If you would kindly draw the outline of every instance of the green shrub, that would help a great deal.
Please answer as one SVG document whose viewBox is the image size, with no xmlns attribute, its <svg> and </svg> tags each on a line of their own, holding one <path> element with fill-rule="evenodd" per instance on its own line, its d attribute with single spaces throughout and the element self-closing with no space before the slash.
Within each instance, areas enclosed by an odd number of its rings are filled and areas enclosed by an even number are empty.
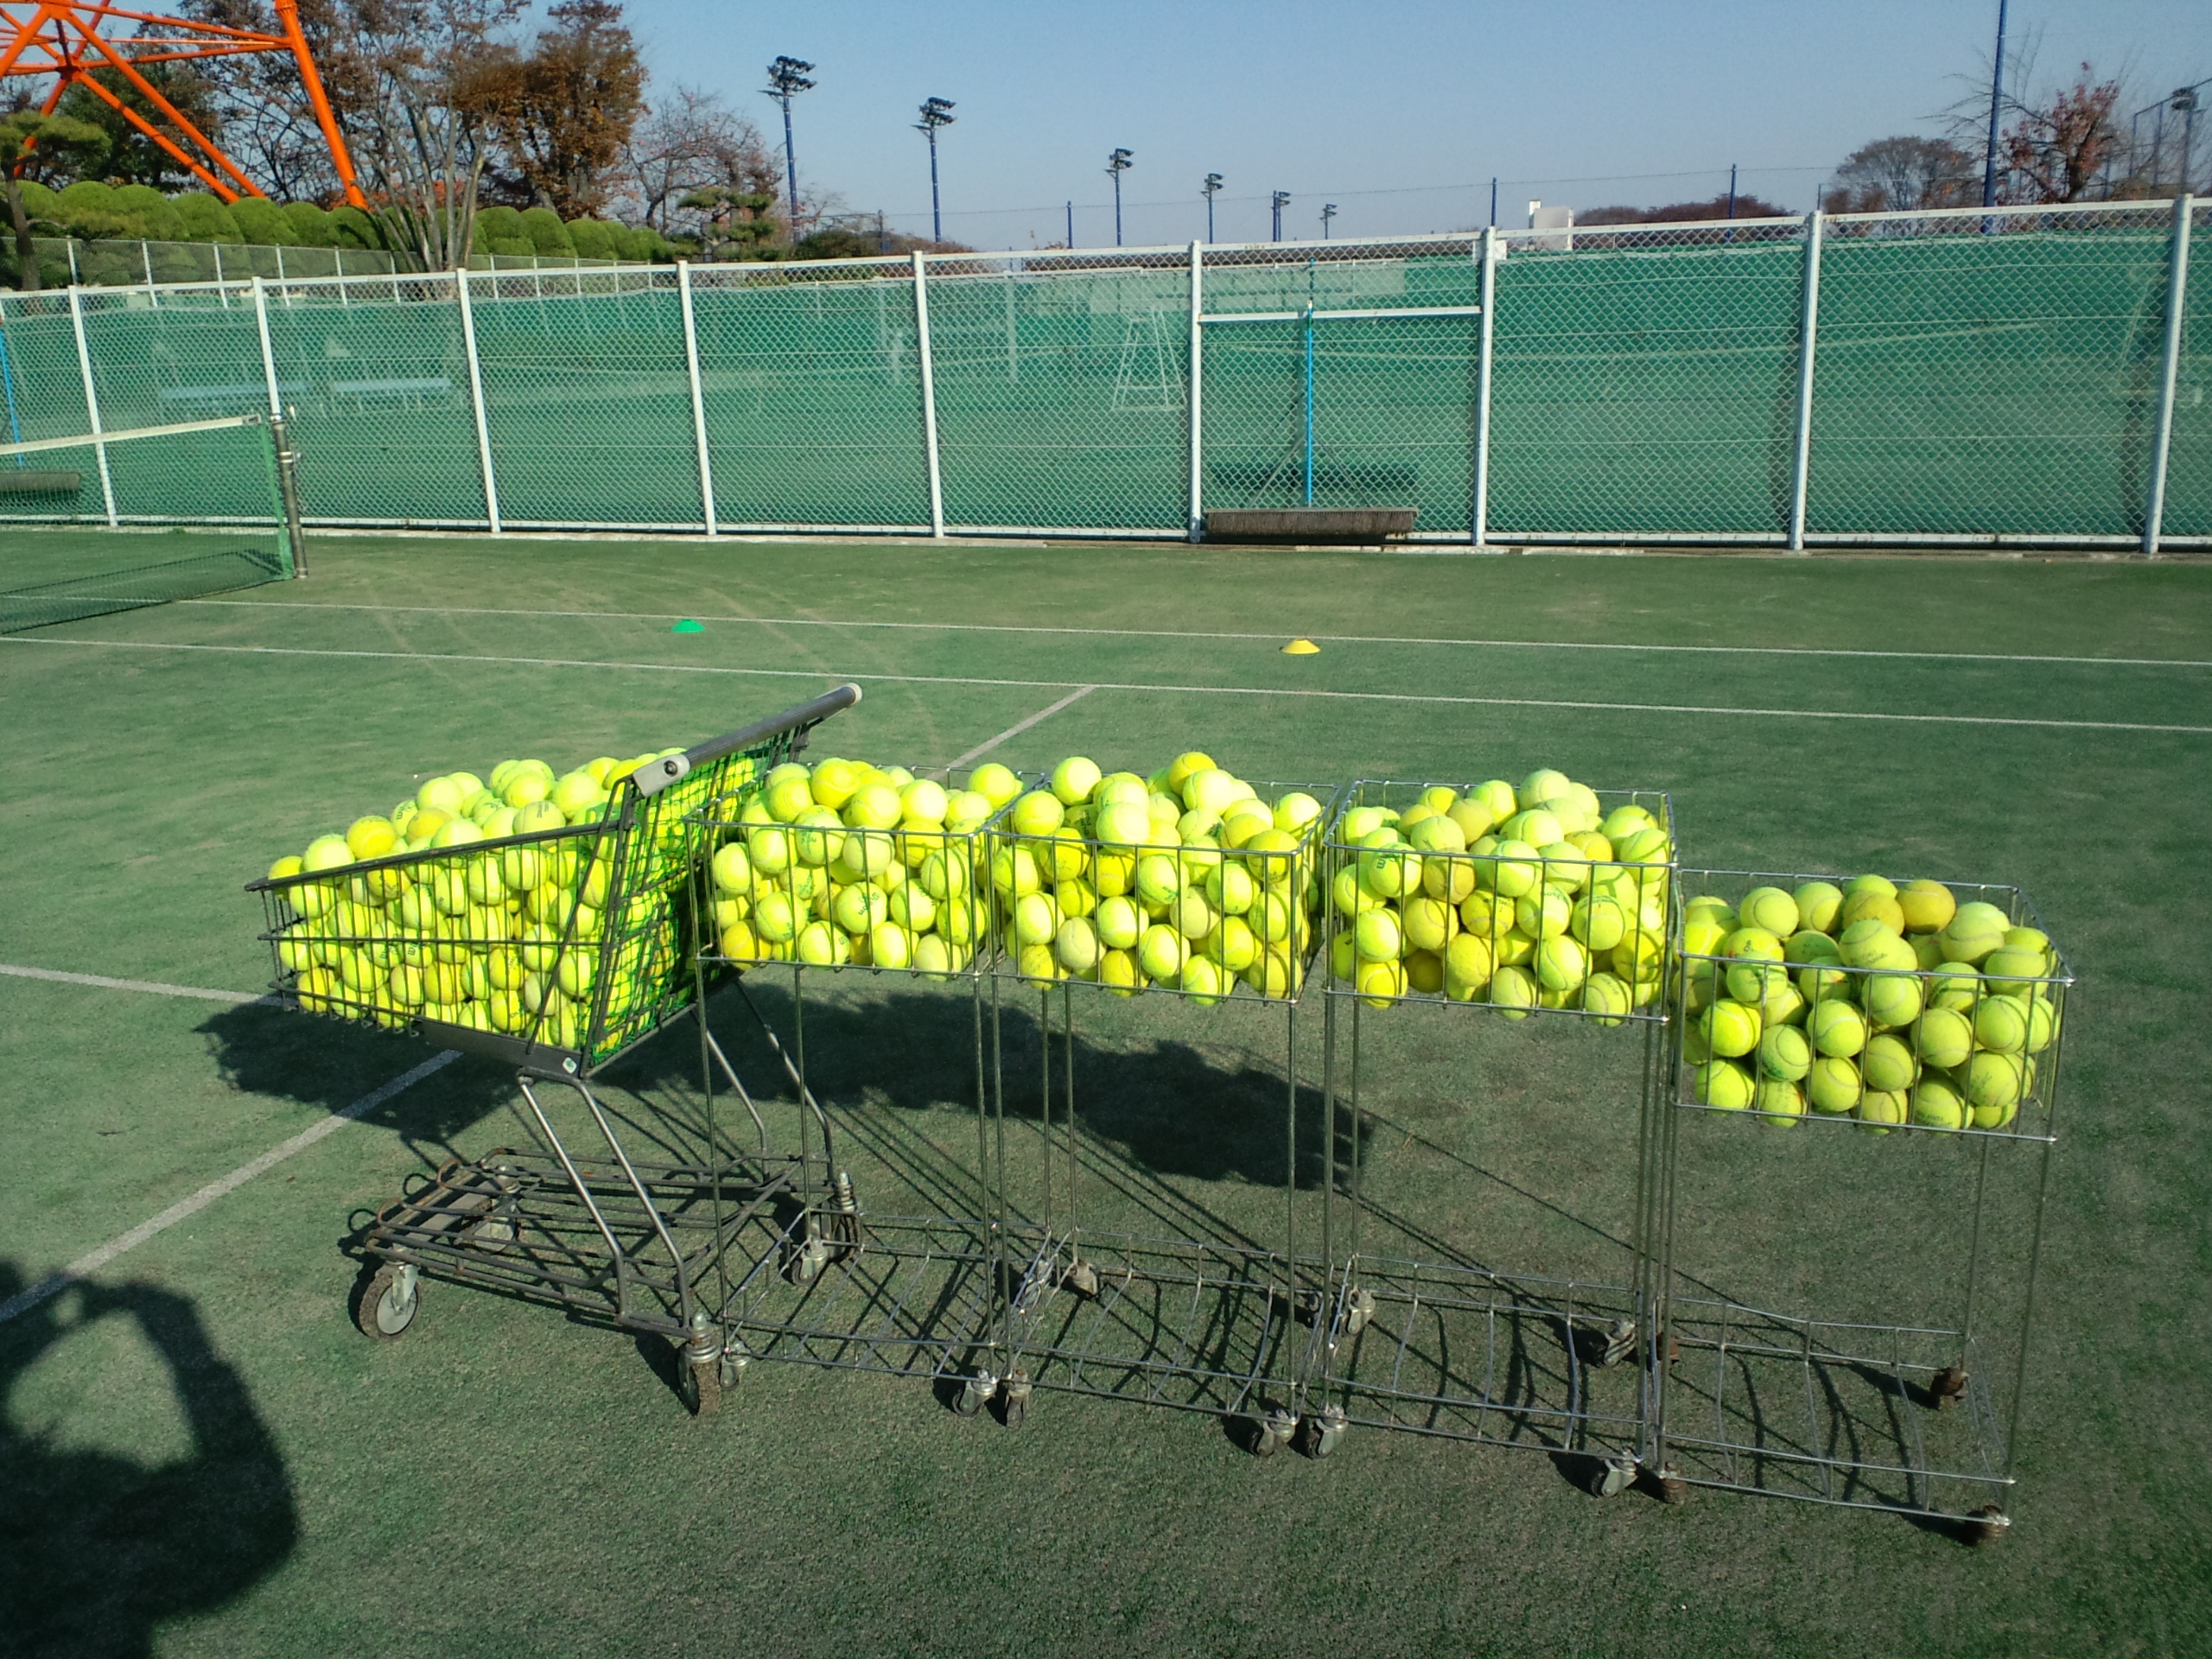
<svg viewBox="0 0 2212 1659">
<path fill-rule="evenodd" d="M 181 231 L 175 239 L 242 245 L 247 240 L 228 206 L 210 193 L 186 193 L 173 199 L 171 205 Z"/>
<path fill-rule="evenodd" d="M 308 202 L 293 202 L 281 209 L 293 233 L 292 245 L 309 247 L 334 247 L 339 245 L 337 231 L 331 214 L 318 205 Z"/>
<path fill-rule="evenodd" d="M 575 254 L 582 258 L 611 260 L 620 257 L 615 253 L 612 226 L 594 219 L 586 218 L 570 221 L 567 227 Z"/>
<path fill-rule="evenodd" d="M 533 207 L 520 214 L 523 232 L 537 252 L 543 256 L 566 257 L 575 256 L 576 250 L 567 228 L 553 211 L 543 207 Z"/>
<path fill-rule="evenodd" d="M 262 197 L 243 197 L 230 207 L 231 215 L 246 242 L 257 245 L 282 246 L 300 246 L 298 236 L 284 208 Z"/>
<path fill-rule="evenodd" d="M 332 210 L 329 214 L 334 233 L 333 246 L 378 251 L 385 245 L 385 239 L 376 222 L 365 212 L 348 204 Z"/>
</svg>

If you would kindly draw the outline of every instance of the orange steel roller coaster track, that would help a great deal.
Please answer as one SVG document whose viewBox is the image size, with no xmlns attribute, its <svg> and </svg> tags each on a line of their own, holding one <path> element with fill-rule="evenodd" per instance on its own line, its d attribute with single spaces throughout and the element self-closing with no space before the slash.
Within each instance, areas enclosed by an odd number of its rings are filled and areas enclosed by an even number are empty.
<svg viewBox="0 0 2212 1659">
<path fill-rule="evenodd" d="M 286 53 L 294 59 L 348 204 L 368 207 L 299 22 L 296 0 L 271 0 L 281 33 L 264 33 L 79 0 L 41 0 L 35 4 L 0 1 L 0 36 L 8 41 L 0 60 L 0 78 L 51 76 L 55 82 L 40 108 L 51 114 L 70 86 L 80 84 L 226 202 L 264 194 L 223 150 L 168 100 L 140 71 L 140 66 L 263 53 Z M 94 74 L 99 68 L 111 71 L 175 130 L 164 132 Z M 137 26 L 136 34 L 110 37 L 99 31 L 110 21 Z"/>
</svg>

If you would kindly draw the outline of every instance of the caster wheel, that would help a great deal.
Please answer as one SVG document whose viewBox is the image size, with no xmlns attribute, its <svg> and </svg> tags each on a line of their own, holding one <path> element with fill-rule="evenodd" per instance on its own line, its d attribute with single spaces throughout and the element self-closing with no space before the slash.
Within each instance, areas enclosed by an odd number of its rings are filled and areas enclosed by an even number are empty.
<svg viewBox="0 0 2212 1659">
<path fill-rule="evenodd" d="M 2010 1520 L 1994 1503 L 1983 1506 L 1966 1517 L 1967 1535 L 1969 1543 L 1978 1548 L 1986 1547 L 2008 1535 Z"/>
<path fill-rule="evenodd" d="M 1594 1496 L 1602 1498 L 1609 1498 L 1627 1489 L 1635 1481 L 1638 1470 L 1638 1460 L 1633 1453 L 1624 1452 L 1606 1454 L 1603 1457 L 1592 1489 Z"/>
<path fill-rule="evenodd" d="M 1329 1406 L 1319 1414 L 1306 1417 L 1301 1425 L 1303 1449 L 1307 1456 L 1317 1459 L 1330 1456 L 1341 1444 L 1348 1426 L 1344 1412 L 1339 1407 Z"/>
<path fill-rule="evenodd" d="M 1656 1477 L 1661 1502 L 1671 1505 L 1678 1505 L 1687 1502 L 1688 1496 L 1688 1484 L 1674 1465 L 1667 1464 L 1660 1465 Z"/>
<path fill-rule="evenodd" d="M 955 1410 L 963 1416 L 976 1415 L 996 1393 L 998 1379 L 988 1370 L 980 1370 L 965 1380 L 955 1403 Z"/>
<path fill-rule="evenodd" d="M 1596 1363 L 1601 1367 L 1617 1366 L 1633 1357 L 1637 1350 L 1637 1325 L 1633 1320 L 1615 1320 L 1606 1328 Z"/>
<path fill-rule="evenodd" d="M 999 1396 L 1005 1427 L 1018 1427 L 1025 1419 L 1033 1392 L 1033 1386 L 1027 1373 L 1018 1369 L 1007 1374 L 1000 1389 Z"/>
<path fill-rule="evenodd" d="M 1355 1290 L 1346 1300 L 1344 1311 L 1342 1331 L 1344 1339 L 1355 1337 L 1363 1331 L 1373 1318 L 1376 1306 L 1372 1294 L 1363 1287 Z"/>
<path fill-rule="evenodd" d="M 718 1415 L 721 1406 L 723 1388 L 721 1363 L 718 1357 L 703 1362 L 685 1362 L 683 1371 L 682 1395 L 685 1406 L 696 1421 Z"/>
<path fill-rule="evenodd" d="M 371 1338 L 380 1342 L 396 1340 L 410 1328 L 420 1306 L 419 1273 L 411 1264 L 388 1262 L 379 1267 L 364 1288 L 355 1307 L 355 1320 L 359 1329 Z"/>
<path fill-rule="evenodd" d="M 1077 1260 L 1068 1268 L 1063 1278 L 1063 1283 L 1076 1294 L 1087 1300 L 1096 1297 L 1100 1286 L 1099 1275 L 1090 1262 Z"/>
<path fill-rule="evenodd" d="M 1252 1446 L 1254 1456 L 1269 1458 L 1292 1441 L 1298 1430 L 1298 1418 L 1287 1410 L 1278 1409 L 1271 1412 L 1258 1422 Z"/>
</svg>

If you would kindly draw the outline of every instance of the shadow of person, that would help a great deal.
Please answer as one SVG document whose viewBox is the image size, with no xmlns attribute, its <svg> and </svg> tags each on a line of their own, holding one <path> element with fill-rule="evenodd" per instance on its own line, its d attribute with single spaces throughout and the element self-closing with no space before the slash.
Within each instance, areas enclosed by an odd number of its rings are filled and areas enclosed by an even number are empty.
<svg viewBox="0 0 2212 1659">
<path fill-rule="evenodd" d="M 0 1643 L 10 1654 L 123 1657 L 151 1653 L 156 1628 L 166 1620 L 217 1609 L 237 1597 L 287 1559 L 300 1530 L 289 1474 L 241 1378 L 213 1347 L 192 1302 L 164 1288 L 131 1285 L 72 1287 L 0 1327 Z M 194 1448 L 182 1460 L 151 1466 L 109 1451 L 67 1447 L 20 1420 L 16 1394 L 27 1370 L 77 1330 L 113 1314 L 130 1318 L 165 1362 Z M 24 1288 L 21 1268 L 0 1260 L 0 1303 Z"/>
</svg>

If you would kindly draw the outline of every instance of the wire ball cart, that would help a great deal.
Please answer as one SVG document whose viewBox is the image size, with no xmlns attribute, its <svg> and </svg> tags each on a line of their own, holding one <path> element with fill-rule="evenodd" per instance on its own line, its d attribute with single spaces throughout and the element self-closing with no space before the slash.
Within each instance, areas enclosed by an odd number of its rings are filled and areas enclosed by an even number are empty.
<svg viewBox="0 0 2212 1659">
<path fill-rule="evenodd" d="M 414 1033 L 434 1044 L 511 1063 L 542 1146 L 448 1164 L 378 1214 L 361 1243 L 378 1265 L 361 1294 L 356 1319 L 372 1338 L 394 1339 L 416 1318 L 424 1274 L 505 1292 L 681 1343 L 692 1409 L 713 1411 L 728 1368 L 703 1283 L 749 1220 L 802 1192 L 818 1173 L 803 1159 L 721 1155 L 709 1094 L 704 1155 L 669 1160 L 689 1128 L 610 1111 L 596 1080 L 673 1023 L 703 1017 L 703 982 L 693 962 L 700 806 L 788 758 L 816 725 L 861 700 L 858 687 L 849 685 L 690 749 L 657 755 L 613 780 L 603 812 L 582 823 L 493 840 L 478 838 L 259 881 L 280 997 L 300 1011 Z M 557 1125 L 548 1088 L 573 1096 L 605 1149 L 595 1154 Z M 659 1160 L 634 1155 L 633 1146 L 664 1151 Z"/>
<path fill-rule="evenodd" d="M 1678 921 L 1677 1041 L 1656 1142 L 1654 1261 L 1661 1333 L 1649 1350 L 1656 1471 L 1668 1497 L 1702 1485 L 1943 1517 L 1977 1542 L 2005 1533 L 2028 1372 L 2028 1347 L 2053 1152 L 2070 969 L 2015 887 L 1685 869 Z"/>
<path fill-rule="evenodd" d="M 1643 1174 L 1652 1101 L 1669 1048 L 1662 967 L 1674 887 L 1675 815 L 1664 793 L 1597 791 L 1541 772 L 1518 787 L 1360 780 L 1347 789 L 1327 844 L 1332 936 L 1325 1016 L 1329 1163 L 1322 1221 L 1330 1282 L 1313 1391 L 1324 1425 L 1395 1429 L 1571 1456 L 1570 1471 L 1594 1493 L 1609 1497 L 1635 1478 L 1644 1435 L 1638 1334 L 1649 1329 L 1649 1291 L 1639 1251 L 1649 1198 Z M 1446 1102 L 1396 1101 L 1382 1082 L 1402 1077 L 1409 1055 L 1451 1070 Z"/>
</svg>

